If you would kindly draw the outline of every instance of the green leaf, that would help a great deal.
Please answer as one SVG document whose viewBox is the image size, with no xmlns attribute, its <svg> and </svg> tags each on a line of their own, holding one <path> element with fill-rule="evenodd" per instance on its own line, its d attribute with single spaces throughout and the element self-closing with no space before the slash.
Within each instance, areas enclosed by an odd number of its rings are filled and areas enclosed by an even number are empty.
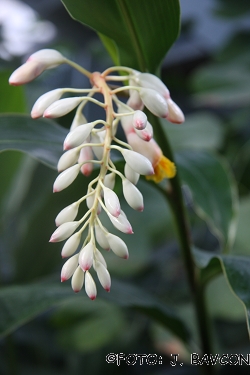
<svg viewBox="0 0 250 375">
<path fill-rule="evenodd" d="M 0 104 L 0 112 L 25 112 L 26 108 L 26 106 L 24 94 L 24 89 L 22 86 L 14 87 L 9 85 L 8 80 L 12 72 L 13 71 L 7 70 L 3 70 L 5 71 L 0 71 L 0 95 L 1 99 Z"/>
<path fill-rule="evenodd" d="M 193 252 L 197 266 L 203 269 L 203 277 L 213 269 L 213 270 L 221 268 L 232 291 L 238 298 L 243 304 L 245 309 L 248 329 L 250 336 L 250 268 L 250 257 L 237 256 L 225 255 L 219 255 L 205 251 L 194 249 Z"/>
<path fill-rule="evenodd" d="M 63 152 L 63 142 L 67 134 L 67 130 L 59 126 L 51 120 L 44 119 L 32 120 L 28 115 L 7 115 L 0 115 L 0 151 L 11 150 L 16 150 L 24 152 L 35 158 L 41 162 L 52 168 L 56 168 L 59 159 Z"/>
<path fill-rule="evenodd" d="M 141 0 L 105 0 L 61 0 L 72 17 L 80 22 L 89 26 L 98 32 L 113 40 L 116 44 L 119 50 L 120 64 L 144 71 L 147 70 L 155 72 L 166 53 L 176 39 L 179 33 L 179 27 L 180 9 L 178 0 L 170 0 L 166 1 L 158 0 L 151 0 L 142 2 Z M 112 47 L 112 55 L 114 56 Z"/>
<path fill-rule="evenodd" d="M 220 159 L 214 155 L 207 152 L 193 151 L 179 153 L 177 156 L 177 165 L 182 181 L 187 184 L 191 192 L 194 204 L 194 209 L 199 216 L 207 222 L 213 232 L 219 239 L 225 251 L 232 245 L 234 239 L 236 227 L 236 215 L 238 202 L 235 184 L 228 167 L 224 160 Z"/>
<path fill-rule="evenodd" d="M 38 315 L 59 304 L 65 302 L 71 298 L 76 298 L 69 285 L 65 287 L 59 284 L 50 284 L 44 283 L 42 284 L 33 284 L 17 286 L 3 287 L 0 291 L 0 336 L 6 335 L 32 319 Z M 187 342 L 189 338 L 189 334 L 187 328 L 174 311 L 158 300 L 154 297 L 136 287 L 117 281 L 113 281 L 112 290 L 109 294 L 101 290 L 98 297 L 106 300 L 123 307 L 136 309 L 147 315 L 167 328 L 184 341 Z M 80 300 L 79 303 L 83 303 L 81 299 L 88 300 L 86 296 L 79 295 Z"/>
</svg>

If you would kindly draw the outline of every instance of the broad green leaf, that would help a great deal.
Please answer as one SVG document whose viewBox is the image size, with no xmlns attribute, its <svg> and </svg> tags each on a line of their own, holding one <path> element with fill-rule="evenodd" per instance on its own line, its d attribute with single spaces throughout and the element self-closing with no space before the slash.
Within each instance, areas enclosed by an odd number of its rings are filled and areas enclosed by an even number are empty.
<svg viewBox="0 0 250 375">
<path fill-rule="evenodd" d="M 217 149 L 221 146 L 223 139 L 223 130 L 220 119 L 216 116 L 209 112 L 205 112 L 200 111 L 200 112 L 192 114 L 186 116 L 185 122 L 183 125 L 177 126 L 168 122 L 164 120 L 162 122 L 162 126 L 168 137 L 172 146 L 175 151 L 180 150 L 185 150 L 189 149 L 194 150 L 202 150 Z"/>
<path fill-rule="evenodd" d="M 190 189 L 194 204 L 194 208 L 197 214 L 207 222 L 214 234 L 218 237 L 222 246 L 225 250 L 231 246 L 234 239 L 236 227 L 237 197 L 235 184 L 228 167 L 224 160 L 220 159 L 214 155 L 207 152 L 193 151 L 179 153 L 177 156 L 177 165 L 182 182 L 186 184 Z"/>
<path fill-rule="evenodd" d="M 12 72 L 9 70 L 3 70 L 5 71 L 0 71 L 0 95 L 1 99 L 0 104 L 0 112 L 17 112 L 21 113 L 25 112 L 26 108 L 25 98 L 24 93 L 24 89 L 22 86 L 14 87 L 9 85 L 8 80 Z"/>
<path fill-rule="evenodd" d="M 117 45 L 119 52 L 120 64 L 144 71 L 148 70 L 154 73 L 168 50 L 177 38 L 179 31 L 179 23 L 180 13 L 179 0 L 170 0 L 166 1 L 158 0 L 150 0 L 142 2 L 141 0 L 90 0 L 61 0 L 72 17 L 78 21 L 89 26 L 98 32 L 113 40 Z M 114 58 L 114 49 L 112 46 L 112 54 Z"/>
<path fill-rule="evenodd" d="M 52 168 L 56 168 L 57 163 L 63 152 L 63 141 L 67 134 L 67 130 L 56 124 L 52 121 L 45 119 L 32 120 L 28 115 L 0 115 L 0 151 L 11 150 L 16 150 L 24 152 L 37 159 L 41 162 Z"/>
<path fill-rule="evenodd" d="M 194 249 L 193 253 L 194 255 L 197 266 L 202 269 L 204 279 L 206 279 L 206 272 L 211 274 L 211 270 L 216 270 L 217 275 L 220 267 L 223 272 L 227 280 L 232 291 L 238 298 L 243 304 L 245 309 L 249 334 L 250 334 L 250 327 L 249 329 L 250 321 L 250 257 L 223 255 L 215 254 L 210 252 Z"/>
<path fill-rule="evenodd" d="M 71 298 L 76 298 L 69 285 L 65 287 L 61 285 L 53 283 L 43 283 L 41 284 L 33 284 L 17 286 L 4 287 L 0 289 L 0 336 L 6 335 L 32 319 L 38 315 L 59 304 L 67 301 Z M 101 290 L 100 291 L 98 298 L 104 299 L 122 307 L 131 308 L 135 309 L 145 314 L 157 322 L 163 325 L 184 341 L 187 342 L 189 338 L 188 330 L 184 324 L 176 314 L 174 310 L 169 308 L 154 297 L 140 289 L 129 284 L 116 281 L 113 281 L 111 293 L 107 293 Z M 82 298 L 86 303 L 87 296 L 79 295 L 79 303 L 83 303 Z"/>
</svg>

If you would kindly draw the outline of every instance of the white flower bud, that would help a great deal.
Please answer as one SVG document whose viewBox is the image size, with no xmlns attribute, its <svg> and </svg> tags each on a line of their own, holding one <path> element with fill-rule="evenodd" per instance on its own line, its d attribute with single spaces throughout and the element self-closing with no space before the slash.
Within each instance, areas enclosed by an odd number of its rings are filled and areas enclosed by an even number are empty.
<svg viewBox="0 0 250 375">
<path fill-rule="evenodd" d="M 94 126 L 94 125 L 91 121 L 90 123 L 84 124 L 79 126 L 72 131 L 69 132 L 65 139 L 64 144 L 64 149 L 67 150 L 76 147 L 80 145 L 87 139 L 91 132 Z"/>
<path fill-rule="evenodd" d="M 137 110 L 134 114 L 132 120 L 133 127 L 138 130 L 144 130 L 147 124 L 147 117 L 145 113 L 139 110 Z"/>
<path fill-rule="evenodd" d="M 144 105 L 137 90 L 130 90 L 130 96 L 127 102 L 127 105 L 133 109 L 136 110 L 143 110 L 144 106 Z"/>
<path fill-rule="evenodd" d="M 59 242 L 64 240 L 71 236 L 75 230 L 76 230 L 79 225 L 79 222 L 74 222 L 74 221 L 72 222 L 68 222 L 64 223 L 57 228 L 53 233 L 49 241 L 50 242 Z"/>
<path fill-rule="evenodd" d="M 64 264 L 61 271 L 61 282 L 63 282 L 67 280 L 72 276 L 76 269 L 78 265 L 78 253 L 67 260 Z"/>
<path fill-rule="evenodd" d="M 86 293 L 91 300 L 94 300 L 96 298 L 97 292 L 95 283 L 90 273 L 87 271 L 85 274 L 85 289 Z"/>
<path fill-rule="evenodd" d="M 61 172 L 75 164 L 78 161 L 80 150 L 76 148 L 74 148 L 64 153 L 60 158 L 58 162 L 57 167 L 58 171 Z"/>
<path fill-rule="evenodd" d="M 38 51 L 31 55 L 27 61 L 35 61 L 40 63 L 43 64 L 44 68 L 47 69 L 53 68 L 61 64 L 66 62 L 66 60 L 64 56 L 59 52 L 53 49 L 43 49 Z"/>
<path fill-rule="evenodd" d="M 110 214 L 108 214 L 109 217 L 113 225 L 119 230 L 124 233 L 128 234 L 132 234 L 133 232 L 131 225 L 127 219 L 126 216 L 121 213 L 118 217 L 115 217 Z"/>
<path fill-rule="evenodd" d="M 118 256 L 125 259 L 128 259 L 129 255 L 127 246 L 123 240 L 117 236 L 110 233 L 108 234 L 107 235 L 107 239 L 109 243 L 111 250 Z"/>
<path fill-rule="evenodd" d="M 79 164 L 77 164 L 73 166 L 60 173 L 56 179 L 53 186 L 53 192 L 58 192 L 68 187 L 76 178 L 79 172 L 80 168 Z"/>
<path fill-rule="evenodd" d="M 43 117 L 50 118 L 56 118 L 61 117 L 67 114 L 79 105 L 83 98 L 79 97 L 72 97 L 70 98 L 64 98 L 56 101 L 49 106 L 44 112 Z"/>
<path fill-rule="evenodd" d="M 79 264 L 83 271 L 86 271 L 91 268 L 91 267 L 93 263 L 93 257 L 95 248 L 92 242 L 89 242 L 83 249 L 82 247 L 79 257 Z"/>
<path fill-rule="evenodd" d="M 140 175 L 140 174 L 136 172 L 126 163 L 125 162 L 124 173 L 127 179 L 135 185 L 136 185 L 139 179 Z"/>
<path fill-rule="evenodd" d="M 136 134 L 143 140 L 147 142 L 151 140 L 153 137 L 153 128 L 152 126 L 148 121 L 147 124 L 145 128 L 146 129 L 140 130 L 135 129 Z"/>
<path fill-rule="evenodd" d="M 93 206 L 95 199 L 95 193 L 93 194 L 88 197 L 87 196 L 86 203 L 88 208 L 91 209 Z M 99 202 L 98 203 L 97 214 L 99 215 L 101 211 L 101 206 Z"/>
<path fill-rule="evenodd" d="M 104 265 L 101 262 L 97 261 L 96 260 L 95 267 L 97 274 L 99 280 L 104 289 L 108 292 L 110 291 L 111 284 L 111 280 L 110 275 L 108 271 Z"/>
<path fill-rule="evenodd" d="M 165 84 L 156 76 L 152 74 L 148 73 L 146 73 L 136 72 L 134 79 L 137 84 L 142 87 L 151 89 L 155 90 L 159 93 L 166 99 L 168 99 L 170 95 L 169 92 L 169 91 Z"/>
<path fill-rule="evenodd" d="M 61 254 L 62 258 L 68 257 L 74 254 L 78 247 L 81 239 L 81 235 L 80 232 L 77 232 L 71 236 L 65 243 L 62 249 Z"/>
<path fill-rule="evenodd" d="M 87 120 L 83 114 L 82 113 L 82 112 L 77 111 L 74 117 L 72 124 L 71 123 L 70 131 L 72 131 L 77 127 L 84 124 L 87 124 Z"/>
<path fill-rule="evenodd" d="M 105 234 L 99 225 L 95 225 L 95 233 L 96 239 L 99 245 L 104 249 L 108 251 L 109 249 L 109 244 L 108 242 Z"/>
<path fill-rule="evenodd" d="M 81 266 L 78 266 L 73 275 L 71 281 L 71 285 L 74 292 L 77 293 L 82 289 L 84 282 L 84 273 L 80 267 Z"/>
<path fill-rule="evenodd" d="M 150 161 L 144 156 L 140 154 L 137 152 L 125 149 L 122 149 L 121 152 L 127 164 L 136 172 L 142 175 L 150 175 L 154 174 L 154 170 L 152 165 Z"/>
<path fill-rule="evenodd" d="M 110 189 L 106 187 L 103 187 L 104 197 L 105 205 L 110 214 L 114 216 L 114 217 L 118 217 L 120 215 L 121 211 L 120 203 L 118 197 L 115 192 L 114 192 Z"/>
<path fill-rule="evenodd" d="M 129 205 L 134 209 L 139 211 L 143 211 L 144 207 L 143 202 L 143 197 L 141 193 L 133 183 L 131 183 L 128 179 L 124 179 L 122 180 L 123 188 L 123 193 L 126 200 Z"/>
<path fill-rule="evenodd" d="M 75 203 L 69 205 L 62 210 L 60 211 L 55 220 L 56 226 L 58 226 L 66 222 L 69 222 L 74 220 L 77 215 L 79 207 L 79 205 L 77 202 L 73 202 Z"/>
<path fill-rule="evenodd" d="M 94 266 L 96 262 L 97 261 L 103 264 L 106 269 L 107 267 L 107 265 L 105 260 L 103 256 L 99 250 L 97 248 L 94 255 Z"/>
<path fill-rule="evenodd" d="M 103 144 L 104 140 L 104 138 L 106 131 L 102 132 L 99 132 L 95 134 L 91 134 L 91 143 L 94 143 L 99 144 L 97 143 Z M 102 160 L 103 156 L 103 147 L 101 146 L 92 146 L 92 149 L 95 155 L 98 160 Z"/>
<path fill-rule="evenodd" d="M 156 91 L 152 89 L 145 88 L 141 88 L 139 92 L 141 98 L 144 104 L 149 110 L 151 112 L 156 116 L 164 118 L 166 118 L 168 114 L 168 107 L 166 99 L 160 94 Z"/>
<path fill-rule="evenodd" d="M 80 153 L 78 161 L 79 164 L 82 164 L 81 171 L 83 175 L 88 176 L 90 175 L 93 170 L 93 164 L 91 163 L 84 163 L 89 160 L 93 160 L 94 157 L 93 154 L 92 148 L 88 146 L 84 147 L 80 150 Z M 85 143 L 84 141 L 83 145 Z"/>
<path fill-rule="evenodd" d="M 115 173 L 111 172 L 113 173 L 106 174 L 104 178 L 103 184 L 108 188 L 112 190 L 113 190 L 113 189 L 115 185 Z"/>
<path fill-rule="evenodd" d="M 55 89 L 44 94 L 38 98 L 33 107 L 31 113 L 31 117 L 34 119 L 38 118 L 42 116 L 44 112 L 51 104 L 60 99 L 64 92 L 64 90 L 62 89 Z"/>
<path fill-rule="evenodd" d="M 184 122 L 185 120 L 184 114 L 177 104 L 170 98 L 166 100 L 167 101 L 169 112 L 166 118 L 171 122 L 173 123 L 180 124 Z"/>
</svg>

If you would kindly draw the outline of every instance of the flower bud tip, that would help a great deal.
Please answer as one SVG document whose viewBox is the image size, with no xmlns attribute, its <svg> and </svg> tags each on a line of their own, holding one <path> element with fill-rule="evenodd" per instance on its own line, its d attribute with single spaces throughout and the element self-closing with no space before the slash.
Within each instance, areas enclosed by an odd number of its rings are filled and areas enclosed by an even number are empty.
<svg viewBox="0 0 250 375">
<path fill-rule="evenodd" d="M 141 208 L 140 206 L 137 210 L 140 212 L 143 212 L 144 208 L 144 206 L 143 206 Z"/>
<path fill-rule="evenodd" d="M 95 300 L 96 298 L 96 296 L 94 294 L 93 296 L 89 296 L 89 297 L 91 300 Z"/>
<path fill-rule="evenodd" d="M 61 278 L 61 282 L 65 282 L 67 279 L 68 278 L 62 277 Z"/>
<path fill-rule="evenodd" d="M 108 288 L 105 288 L 105 291 L 110 292 L 110 287 L 106 287 Z"/>
</svg>

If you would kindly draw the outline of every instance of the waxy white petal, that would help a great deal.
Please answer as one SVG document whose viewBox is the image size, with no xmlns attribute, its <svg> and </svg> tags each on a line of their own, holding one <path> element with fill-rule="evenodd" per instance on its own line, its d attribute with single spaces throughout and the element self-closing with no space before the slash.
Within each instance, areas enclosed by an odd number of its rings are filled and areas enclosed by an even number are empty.
<svg viewBox="0 0 250 375">
<path fill-rule="evenodd" d="M 139 110 L 137 110 L 134 114 L 132 120 L 133 127 L 138 130 L 144 130 L 147 124 L 147 117 L 145 113 Z"/>
<path fill-rule="evenodd" d="M 135 185 L 136 185 L 140 177 L 140 174 L 136 172 L 126 163 L 125 162 L 124 173 L 125 175 L 128 180 L 130 181 Z"/>
<path fill-rule="evenodd" d="M 88 208 L 91 209 L 93 206 L 95 199 L 95 193 L 93 194 L 88 197 L 87 196 L 86 203 Z M 101 211 L 101 206 L 99 202 L 98 203 L 97 214 L 99 215 Z"/>
<path fill-rule="evenodd" d="M 141 98 L 144 104 L 149 110 L 151 112 L 156 116 L 164 118 L 166 118 L 168 114 L 168 107 L 166 99 L 160 94 L 156 91 L 152 89 L 145 88 L 141 88 L 139 92 Z"/>
<path fill-rule="evenodd" d="M 51 104 L 60 99 L 64 92 L 64 90 L 62 89 L 55 89 L 44 94 L 38 98 L 33 107 L 31 113 L 31 117 L 34 119 L 38 118 L 42 116 L 44 112 Z"/>
<path fill-rule="evenodd" d="M 73 275 L 71 281 L 71 285 L 74 292 L 77 293 L 82 289 L 84 282 L 84 273 L 80 267 L 81 266 L 78 266 Z"/>
<path fill-rule="evenodd" d="M 115 177 L 116 177 L 115 173 L 110 173 L 105 175 L 104 180 L 103 182 L 106 187 L 112 190 L 113 190 L 113 189 L 115 185 Z"/>
<path fill-rule="evenodd" d="M 101 253 L 98 249 L 95 250 L 94 259 L 94 265 L 96 262 L 97 261 L 103 264 L 106 269 L 107 267 L 107 265 L 105 260 L 102 254 Z"/>
<path fill-rule="evenodd" d="M 154 174 L 154 170 L 152 165 L 150 161 L 144 156 L 140 154 L 137 152 L 125 149 L 122 149 L 121 152 L 125 160 L 134 171 L 142 175 L 150 175 Z"/>
<path fill-rule="evenodd" d="M 75 230 L 76 230 L 79 225 L 79 222 L 78 222 L 72 221 L 74 222 L 67 222 L 60 225 L 53 233 L 51 237 L 49 242 L 59 242 L 64 240 L 71 236 Z"/>
<path fill-rule="evenodd" d="M 77 127 L 84 124 L 88 124 L 86 123 L 88 122 L 86 118 L 82 113 L 82 112 L 77 111 L 75 115 L 72 123 L 70 129 L 70 131 L 72 131 Z"/>
<path fill-rule="evenodd" d="M 60 64 L 65 63 L 66 61 L 65 57 L 59 52 L 57 50 L 51 49 L 43 49 L 34 53 L 29 57 L 27 61 L 35 61 L 40 63 L 43 64 L 46 69 L 49 69 L 59 65 Z"/>
<path fill-rule="evenodd" d="M 69 149 L 76 147 L 82 144 L 89 136 L 94 126 L 94 125 L 91 121 L 90 123 L 84 124 L 77 127 L 73 130 L 69 132 L 65 139 L 64 144 L 64 149 L 68 150 Z"/>
<path fill-rule="evenodd" d="M 90 175 L 93 170 L 93 164 L 91 163 L 84 163 L 89 160 L 93 160 L 94 157 L 93 154 L 92 148 L 88 146 L 86 146 L 81 149 L 78 161 L 79 164 L 82 164 L 81 171 L 83 175 L 88 176 Z M 84 141 L 83 145 L 85 143 Z"/>
<path fill-rule="evenodd" d="M 47 118 L 56 118 L 61 117 L 69 113 L 70 112 L 79 105 L 83 98 L 79 97 L 72 97 L 70 98 L 64 98 L 56 101 L 47 108 L 44 112 L 43 116 Z"/>
<path fill-rule="evenodd" d="M 97 292 L 95 283 L 90 273 L 87 271 L 85 274 L 85 289 L 86 293 L 91 300 L 94 300 L 96 298 Z"/>
<path fill-rule="evenodd" d="M 77 232 L 71 236 L 65 243 L 62 249 L 61 254 L 62 258 L 68 257 L 74 254 L 78 247 L 81 239 L 81 234 L 78 232 Z"/>
<path fill-rule="evenodd" d="M 128 234 L 132 234 L 133 232 L 132 226 L 131 225 L 125 216 L 121 213 L 118 217 L 115 217 L 110 214 L 108 214 L 109 217 L 113 225 L 119 230 L 124 233 Z"/>
<path fill-rule="evenodd" d="M 58 171 L 61 172 L 75 164 L 78 161 L 80 150 L 76 148 L 73 148 L 73 149 L 66 151 L 60 158 L 58 162 L 57 167 Z"/>
<path fill-rule="evenodd" d="M 104 140 L 104 136 L 103 132 L 99 132 L 95 134 L 91 134 L 91 143 L 99 144 L 103 144 Z M 95 155 L 98 160 L 102 160 L 103 156 L 103 146 L 92 146 L 92 149 Z"/>
<path fill-rule="evenodd" d="M 185 121 L 185 117 L 182 111 L 178 105 L 177 105 L 170 97 L 167 101 L 169 112 L 166 119 L 173 123 L 180 124 L 184 122 Z"/>
<path fill-rule="evenodd" d="M 75 180 L 79 173 L 80 167 L 79 163 L 67 169 L 61 173 L 59 175 L 56 179 L 53 186 L 53 192 L 58 192 L 66 188 Z"/>
<path fill-rule="evenodd" d="M 152 126 L 148 121 L 146 126 L 143 130 L 139 130 L 135 129 L 135 133 L 143 140 L 147 142 L 149 142 L 153 137 L 153 128 Z"/>
<path fill-rule="evenodd" d="M 133 109 L 136 110 L 143 110 L 144 105 L 137 90 L 130 90 L 130 96 L 127 102 L 127 105 Z M 136 87 L 136 84 L 135 85 Z"/>
<path fill-rule="evenodd" d="M 121 209 L 119 199 L 115 192 L 110 189 L 106 187 L 103 187 L 104 199 L 105 205 L 109 212 L 109 213 L 115 217 L 117 217 L 120 215 L 121 211 Z"/>
<path fill-rule="evenodd" d="M 108 234 L 107 235 L 107 239 L 109 243 L 111 250 L 118 256 L 125 259 L 128 259 L 129 255 L 127 246 L 123 240 L 117 236 L 110 233 Z"/>
<path fill-rule="evenodd" d="M 111 284 L 111 280 L 110 275 L 108 271 L 104 265 L 101 262 L 97 261 L 96 261 L 95 265 L 95 269 L 97 273 L 98 278 L 100 282 L 104 289 L 108 292 L 110 291 Z"/>
<path fill-rule="evenodd" d="M 160 93 L 165 99 L 169 98 L 170 94 L 168 89 L 164 83 L 156 76 L 152 74 L 148 73 L 146 73 L 136 72 L 135 75 L 134 79 L 137 84 L 142 87 L 147 88 L 153 89 Z"/>
<path fill-rule="evenodd" d="M 98 243 L 102 248 L 108 251 L 109 249 L 109 244 L 107 240 L 106 236 L 104 232 L 99 225 L 95 225 L 95 236 Z"/>
<path fill-rule="evenodd" d="M 89 242 L 81 251 L 79 257 L 79 264 L 83 271 L 86 271 L 92 267 L 93 261 L 94 252 L 95 248 L 92 242 Z"/>
<path fill-rule="evenodd" d="M 61 282 L 63 282 L 67 280 L 72 276 L 76 269 L 78 265 L 78 253 L 67 260 L 64 264 L 61 271 Z"/>
<path fill-rule="evenodd" d="M 28 83 L 33 80 L 41 74 L 44 70 L 43 65 L 35 61 L 29 61 L 22 65 L 12 73 L 9 79 L 9 84 L 16 86 Z"/>
<path fill-rule="evenodd" d="M 134 209 L 139 211 L 143 211 L 144 207 L 143 201 L 143 197 L 141 193 L 133 183 L 131 183 L 128 179 L 124 179 L 122 180 L 123 188 L 123 193 L 126 200 L 129 205 Z"/>
<path fill-rule="evenodd" d="M 74 220 L 77 215 L 79 207 L 79 204 L 75 202 L 74 203 L 69 205 L 62 210 L 60 211 L 55 220 L 56 226 L 58 226 L 66 222 L 69 222 Z"/>
</svg>

